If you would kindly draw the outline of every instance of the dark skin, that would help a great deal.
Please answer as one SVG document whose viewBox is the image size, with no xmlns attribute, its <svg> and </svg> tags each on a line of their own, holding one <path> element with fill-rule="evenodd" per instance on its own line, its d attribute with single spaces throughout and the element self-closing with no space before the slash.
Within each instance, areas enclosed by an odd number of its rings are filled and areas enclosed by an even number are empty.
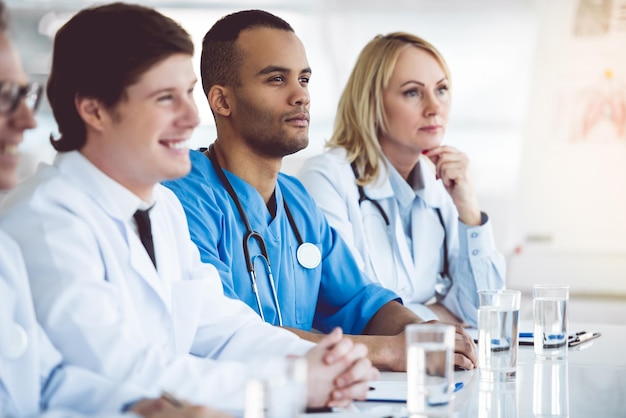
<svg viewBox="0 0 626 418">
<path fill-rule="evenodd" d="M 430 324 L 441 323 L 440 321 L 432 321 L 424 322 L 411 311 L 399 303 L 392 301 L 383 306 L 372 318 L 364 330 L 362 335 L 352 335 L 348 336 L 355 342 L 360 342 L 368 347 L 369 358 L 376 367 L 382 370 L 397 371 L 406 371 L 406 345 L 404 329 L 407 325 L 417 323 L 426 323 Z M 464 331 L 462 326 L 455 324 L 455 365 L 467 369 L 472 369 L 476 367 L 477 361 L 474 342 Z M 323 335 L 292 328 L 287 328 L 302 338 L 315 342 L 319 340 Z"/>
<path fill-rule="evenodd" d="M 308 144 L 308 111 L 310 102 L 308 90 L 308 79 L 311 73 L 303 45 L 294 33 L 270 28 L 255 28 L 243 31 L 235 43 L 244 57 L 240 70 L 238 87 L 215 85 L 210 88 L 207 98 L 215 116 L 218 138 L 214 144 L 215 153 L 221 166 L 250 184 L 257 190 L 267 203 L 273 195 L 284 155 L 272 151 L 293 148 L 289 151 L 294 153 Z M 369 357 L 373 365 L 383 370 L 406 371 L 406 354 L 404 329 L 407 325 L 424 322 L 418 316 L 398 302 L 392 300 L 380 308 L 367 324 L 361 335 L 348 336 L 356 343 L 363 343 L 368 349 Z M 474 342 L 460 325 L 456 325 L 455 365 L 472 370 L 477 364 Z M 323 335 L 297 329 L 288 329 L 306 340 L 317 342 Z"/>
</svg>

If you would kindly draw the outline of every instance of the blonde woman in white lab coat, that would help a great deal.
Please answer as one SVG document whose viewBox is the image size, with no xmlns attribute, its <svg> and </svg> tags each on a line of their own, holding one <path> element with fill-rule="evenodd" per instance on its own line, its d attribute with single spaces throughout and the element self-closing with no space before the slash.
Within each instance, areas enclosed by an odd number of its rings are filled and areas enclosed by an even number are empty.
<svg viewBox="0 0 626 418">
<path fill-rule="evenodd" d="M 442 145 L 451 102 L 449 70 L 442 56 L 431 44 L 416 36 L 406 33 L 392 33 L 385 36 L 377 36 L 367 44 L 360 54 L 339 102 L 334 131 L 325 153 L 308 160 L 299 174 L 301 179 L 331 223 L 348 243 L 364 271 L 383 285 L 397 292 L 406 304 L 423 318 L 476 325 L 477 289 L 504 287 L 505 261 L 496 249 L 489 219 L 480 209 L 469 174 L 469 161 L 465 154 L 451 146 Z"/>
</svg>

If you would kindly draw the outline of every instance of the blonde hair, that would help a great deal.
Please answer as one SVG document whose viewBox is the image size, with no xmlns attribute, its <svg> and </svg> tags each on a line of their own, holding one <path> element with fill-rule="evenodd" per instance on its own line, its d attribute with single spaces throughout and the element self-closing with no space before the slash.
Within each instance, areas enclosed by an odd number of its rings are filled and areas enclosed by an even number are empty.
<svg viewBox="0 0 626 418">
<path fill-rule="evenodd" d="M 333 134 L 327 143 L 327 147 L 336 148 L 340 147 L 346 149 L 348 161 L 356 163 L 359 174 L 358 184 L 365 185 L 374 181 L 380 173 L 380 165 L 383 160 L 383 153 L 378 140 L 378 135 L 387 133 L 387 123 L 383 103 L 383 91 L 387 86 L 394 70 L 399 54 L 408 46 L 413 46 L 431 53 L 443 70 L 449 81 L 451 76 L 444 59 L 436 48 L 422 38 L 403 32 L 395 32 L 385 35 L 378 35 L 365 46 L 358 58 L 339 101 Z"/>
</svg>

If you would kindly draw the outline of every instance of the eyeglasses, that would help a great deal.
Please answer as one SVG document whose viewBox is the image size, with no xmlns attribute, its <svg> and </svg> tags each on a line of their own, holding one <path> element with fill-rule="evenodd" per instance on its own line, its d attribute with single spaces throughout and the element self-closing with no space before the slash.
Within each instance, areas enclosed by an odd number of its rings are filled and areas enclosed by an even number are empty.
<svg viewBox="0 0 626 418">
<path fill-rule="evenodd" d="M 16 111 L 23 97 L 26 106 L 34 113 L 37 109 L 41 98 L 43 88 L 41 84 L 35 82 L 29 83 L 25 85 L 21 85 L 13 81 L 2 81 L 0 84 L 0 115 L 5 116 L 10 116 Z"/>
</svg>

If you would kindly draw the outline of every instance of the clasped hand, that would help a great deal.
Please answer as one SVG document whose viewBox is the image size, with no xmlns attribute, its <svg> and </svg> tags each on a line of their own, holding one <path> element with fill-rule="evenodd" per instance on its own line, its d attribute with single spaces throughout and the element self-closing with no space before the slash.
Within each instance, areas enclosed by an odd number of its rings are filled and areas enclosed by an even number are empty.
<svg viewBox="0 0 626 418">
<path fill-rule="evenodd" d="M 365 399 L 369 388 L 369 381 L 378 379 L 379 373 L 368 358 L 366 346 L 360 343 L 356 343 L 343 335 L 341 329 L 336 328 L 307 353 L 308 367 L 308 387 L 307 406 L 312 407 L 328 406 L 332 407 L 349 405 L 352 401 Z"/>
</svg>

